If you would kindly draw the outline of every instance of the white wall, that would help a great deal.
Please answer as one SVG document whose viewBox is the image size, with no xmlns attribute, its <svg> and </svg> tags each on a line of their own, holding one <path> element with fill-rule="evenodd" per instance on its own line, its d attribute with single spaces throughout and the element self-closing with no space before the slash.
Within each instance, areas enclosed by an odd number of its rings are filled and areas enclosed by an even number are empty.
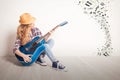
<svg viewBox="0 0 120 80">
<path fill-rule="evenodd" d="M 44 34 L 52 28 L 63 21 L 66 20 L 70 23 L 68 24 L 63 27 L 58 29 L 53 36 L 53 38 L 55 41 L 55 45 L 53 49 L 54 54 L 57 56 L 92 56 L 97 55 L 97 48 L 102 46 L 102 45 L 104 41 L 104 33 L 101 31 L 99 26 L 95 21 L 85 14 L 83 14 L 83 12 L 80 6 L 78 5 L 77 4 L 78 0 L 0 0 L 0 23 L 1 21 L 0 30 L 0 37 L 1 35 L 0 44 L 0 56 L 8 56 L 12 55 L 12 48 L 14 44 L 17 26 L 19 25 L 18 21 L 21 14 L 25 12 L 29 12 L 30 13 L 37 18 L 36 25 L 39 29 L 40 28 L 43 33 Z M 120 45 L 120 41 L 119 34 L 120 33 L 119 28 L 120 23 L 119 22 L 119 17 L 120 11 L 117 11 L 120 9 L 119 0 L 115 0 L 111 6 L 111 14 L 110 18 L 111 26 L 111 32 L 113 44 L 114 51 L 113 55 L 119 55 L 120 49 L 119 50 Z"/>
<path fill-rule="evenodd" d="M 120 0 L 112 0 L 110 6 L 111 6 L 110 9 L 110 20 L 111 30 L 111 34 L 113 46 L 114 49 L 113 50 L 114 53 L 113 54 L 117 56 L 120 55 L 120 6 L 119 2 L 120 4 Z"/>
</svg>

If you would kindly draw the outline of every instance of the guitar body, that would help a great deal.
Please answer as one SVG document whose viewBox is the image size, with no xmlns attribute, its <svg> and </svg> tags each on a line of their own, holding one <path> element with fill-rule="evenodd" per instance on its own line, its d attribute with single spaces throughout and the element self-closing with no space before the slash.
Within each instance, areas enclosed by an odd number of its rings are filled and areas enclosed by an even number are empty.
<svg viewBox="0 0 120 80">
<path fill-rule="evenodd" d="M 22 45 L 19 49 L 22 53 L 26 54 L 30 54 L 31 55 L 35 53 L 33 52 L 38 52 L 36 51 L 38 47 L 39 47 L 46 42 L 45 41 L 44 39 L 40 42 L 34 46 L 31 46 L 41 37 L 38 36 L 34 38 L 34 39 L 23 46 Z M 23 58 L 15 54 L 15 55 L 19 61 L 24 61 Z"/>
<path fill-rule="evenodd" d="M 37 44 L 33 46 L 33 44 L 41 37 L 38 36 L 36 37 L 31 41 L 29 42 L 25 45 L 20 47 L 19 50 L 24 53 L 27 54 L 33 54 L 34 52 L 37 48 L 38 47 L 45 43 L 45 42 L 44 38 L 41 42 L 37 43 L 35 43 Z"/>
</svg>

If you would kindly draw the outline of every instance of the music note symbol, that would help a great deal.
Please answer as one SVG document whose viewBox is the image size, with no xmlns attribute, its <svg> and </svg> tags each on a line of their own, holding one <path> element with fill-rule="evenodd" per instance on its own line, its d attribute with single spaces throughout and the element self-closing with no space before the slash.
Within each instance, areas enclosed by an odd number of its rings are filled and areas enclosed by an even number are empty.
<svg viewBox="0 0 120 80">
<path fill-rule="evenodd" d="M 88 1 L 84 4 L 87 6 L 93 5 L 92 4 L 92 3 Z"/>
<path fill-rule="evenodd" d="M 80 2 L 79 0 L 78 5 L 81 4 L 81 0 Z"/>
</svg>

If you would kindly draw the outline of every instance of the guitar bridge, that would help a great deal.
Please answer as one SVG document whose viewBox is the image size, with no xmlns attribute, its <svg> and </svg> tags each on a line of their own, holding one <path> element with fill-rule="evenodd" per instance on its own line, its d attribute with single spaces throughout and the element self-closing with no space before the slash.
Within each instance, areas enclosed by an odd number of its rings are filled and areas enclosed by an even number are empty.
<svg viewBox="0 0 120 80">
<path fill-rule="evenodd" d="M 37 44 L 37 42 L 33 43 L 32 47 L 36 46 Z"/>
</svg>

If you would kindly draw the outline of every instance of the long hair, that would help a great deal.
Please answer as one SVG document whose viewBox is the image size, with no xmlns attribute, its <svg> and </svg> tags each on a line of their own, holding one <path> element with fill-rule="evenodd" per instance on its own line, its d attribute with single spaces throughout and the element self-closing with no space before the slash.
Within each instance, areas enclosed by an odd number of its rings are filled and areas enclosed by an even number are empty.
<svg viewBox="0 0 120 80">
<path fill-rule="evenodd" d="M 21 45 L 25 45 L 26 43 L 30 41 L 31 37 L 30 39 L 30 34 L 29 34 L 31 30 L 32 24 L 22 24 L 18 26 L 17 31 L 17 39 L 18 37 L 21 41 Z"/>
</svg>

